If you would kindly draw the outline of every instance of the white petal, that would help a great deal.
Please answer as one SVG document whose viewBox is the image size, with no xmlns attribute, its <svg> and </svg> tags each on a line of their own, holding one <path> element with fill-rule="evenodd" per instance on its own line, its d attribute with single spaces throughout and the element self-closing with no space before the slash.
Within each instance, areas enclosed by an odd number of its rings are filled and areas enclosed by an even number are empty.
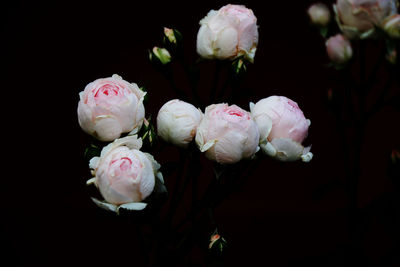
<svg viewBox="0 0 400 267">
<path fill-rule="evenodd" d="M 93 157 L 89 162 L 89 167 L 94 170 L 95 169 L 98 167 L 100 159 L 100 157 Z"/>
<path fill-rule="evenodd" d="M 96 179 L 94 176 L 93 178 L 92 178 L 88 180 L 87 180 L 86 184 L 88 185 L 95 184 L 96 186 L 96 181 L 95 183 Z"/>
<path fill-rule="evenodd" d="M 251 102 L 249 103 L 250 111 L 251 112 L 253 112 L 253 109 L 255 105 L 253 102 Z"/>
<path fill-rule="evenodd" d="M 128 203 L 122 204 L 117 207 L 117 214 L 122 207 L 122 209 L 131 210 L 142 210 L 147 207 L 147 203 L 139 202 L 136 202 L 132 203 Z"/>
<path fill-rule="evenodd" d="M 300 159 L 303 154 L 304 148 L 302 145 L 288 138 L 276 138 L 271 141 L 272 146 L 273 145 L 277 152 L 275 157 L 280 160 L 283 161 L 294 161 Z"/>
<path fill-rule="evenodd" d="M 211 140 L 204 144 L 200 149 L 201 152 L 204 152 L 210 149 L 217 141 L 218 140 L 214 139 L 212 140 Z"/>
<path fill-rule="evenodd" d="M 92 197 L 93 198 L 91 198 L 94 203 L 99 207 L 106 210 L 114 212 L 117 212 L 117 206 L 103 201 L 101 201 L 97 199 Z"/>
<path fill-rule="evenodd" d="M 307 162 L 311 161 L 313 157 L 313 153 L 309 152 L 307 153 L 302 155 L 301 158 L 303 162 Z"/>
<path fill-rule="evenodd" d="M 266 142 L 268 143 L 260 143 L 260 146 L 263 152 L 267 155 L 272 157 L 276 157 L 275 156 L 277 152 L 275 148 L 274 148 L 270 142 Z"/>
</svg>

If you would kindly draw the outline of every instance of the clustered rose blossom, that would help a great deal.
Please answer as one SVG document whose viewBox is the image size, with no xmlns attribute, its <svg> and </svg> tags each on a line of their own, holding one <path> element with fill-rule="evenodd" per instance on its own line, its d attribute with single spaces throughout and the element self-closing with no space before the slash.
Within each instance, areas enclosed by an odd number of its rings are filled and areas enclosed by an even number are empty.
<svg viewBox="0 0 400 267">
<path fill-rule="evenodd" d="M 244 6 L 240 5 L 233 5 L 229 4 L 219 9 L 218 11 L 212 10 L 200 22 L 201 27 L 200 28 L 197 37 L 197 52 L 201 57 L 211 59 L 234 59 L 238 57 L 243 56 L 251 62 L 253 62 L 258 42 L 258 37 L 257 20 L 252 11 Z"/>
<path fill-rule="evenodd" d="M 264 153 L 282 161 L 291 161 L 301 159 L 306 162 L 312 159 L 312 154 L 309 147 L 305 148 L 301 144 L 307 136 L 310 120 L 305 119 L 304 115 L 295 102 L 283 96 L 272 96 L 261 100 L 255 104 L 251 103 L 251 113 L 235 105 L 221 104 L 213 104 L 207 107 L 204 115 L 191 104 L 176 99 L 169 101 L 163 105 L 158 114 L 158 135 L 166 141 L 181 147 L 187 147 L 188 143 L 192 141 L 194 133 L 197 147 L 203 152 L 207 158 L 222 164 L 234 164 L 243 159 L 251 159 L 261 146 Z"/>
<path fill-rule="evenodd" d="M 79 94 L 80 98 L 78 105 L 78 120 L 82 129 L 89 134 L 102 141 L 112 141 L 120 137 L 121 133 L 136 132 L 140 129 L 143 122 L 145 112 L 143 102 L 145 93 L 139 89 L 135 83 L 130 83 L 124 80 L 119 76 L 114 74 L 113 77 L 98 79 L 88 84 L 83 91 Z"/>
<path fill-rule="evenodd" d="M 326 47 L 327 53 L 332 62 L 334 62 L 340 64 L 346 63 L 352 56 L 352 49 L 350 41 L 343 35 L 341 34 L 337 34 L 337 35 L 330 37 L 326 42 Z"/>
<path fill-rule="evenodd" d="M 303 113 L 298 106 L 297 103 L 283 96 L 270 96 L 270 97 L 262 99 L 255 104 L 251 103 L 250 104 L 251 113 L 259 129 L 260 135 L 260 146 L 263 152 L 268 155 L 283 161 L 291 161 L 301 159 L 306 162 L 310 161 L 313 155 L 312 154 L 309 147 L 305 148 L 301 144 L 308 135 L 308 129 L 311 122 L 305 118 Z"/>
<path fill-rule="evenodd" d="M 157 130 L 158 134 L 162 139 L 175 145 L 182 147 L 186 147 L 193 139 L 195 137 L 197 128 L 202 118 L 202 112 L 191 104 L 177 99 L 169 101 L 162 106 L 158 113 L 157 120 Z"/>
<path fill-rule="evenodd" d="M 90 160 L 90 167 L 95 177 L 89 180 L 88 183 L 94 183 L 98 188 L 105 201 L 104 202 L 93 198 L 94 202 L 101 207 L 116 212 L 121 208 L 133 210 L 139 210 L 145 208 L 147 204 L 142 202 L 152 193 L 157 181 L 163 183 L 163 178 L 159 171 L 160 166 L 151 155 L 140 151 L 143 142 L 135 136 L 128 136 L 116 140 L 103 148 L 100 157 L 95 157 Z"/>
<path fill-rule="evenodd" d="M 259 133 L 256 125 L 252 118 L 250 113 L 235 105 L 228 106 L 227 104 L 213 104 L 206 108 L 203 119 L 198 127 L 195 140 L 197 145 L 202 152 L 205 152 L 206 157 L 219 163 L 226 164 L 230 164 L 235 163 L 244 158 L 251 158 L 258 150 Z"/>
<path fill-rule="evenodd" d="M 388 17 L 397 13 L 397 0 L 337 0 L 336 5 L 333 6 L 337 16 L 338 24 L 344 34 L 349 38 L 365 38 L 371 36 L 374 32 L 374 26 L 382 27 L 382 22 Z"/>
</svg>

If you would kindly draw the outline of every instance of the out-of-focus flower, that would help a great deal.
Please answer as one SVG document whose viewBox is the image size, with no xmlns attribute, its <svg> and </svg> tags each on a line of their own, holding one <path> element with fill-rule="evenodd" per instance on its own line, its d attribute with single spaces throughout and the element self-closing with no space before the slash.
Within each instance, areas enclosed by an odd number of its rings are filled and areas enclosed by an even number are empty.
<svg viewBox="0 0 400 267">
<path fill-rule="evenodd" d="M 374 32 L 374 26 L 380 26 L 384 19 L 392 15 L 397 13 L 397 0 L 337 0 L 336 4 L 334 7 L 338 24 L 344 34 L 349 38 L 366 38 L 371 36 Z"/>
<path fill-rule="evenodd" d="M 251 158 L 259 149 L 258 145 L 259 135 L 257 126 L 253 120 L 250 113 L 235 105 L 228 106 L 227 104 L 214 104 L 207 107 L 203 118 L 197 129 L 195 141 L 201 152 L 205 152 L 205 156 L 210 159 L 222 164 L 230 164 L 235 163 L 244 158 Z"/>
<path fill-rule="evenodd" d="M 162 174 L 158 171 L 160 166 L 150 154 L 139 151 L 142 145 L 142 141 L 135 136 L 128 136 L 120 139 L 117 139 L 102 149 L 100 157 L 95 157 L 91 159 L 89 165 L 92 170 L 94 177 L 86 182 L 90 184 L 94 183 L 98 188 L 105 201 L 102 201 L 92 198 L 95 203 L 102 208 L 119 213 L 118 212 L 120 208 L 131 210 L 140 210 L 145 208 L 147 204 L 143 202 L 153 191 L 157 182 L 163 183 L 163 179 Z"/>
<path fill-rule="evenodd" d="M 156 63 L 161 63 L 162 65 L 169 64 L 167 63 L 171 62 L 171 56 L 167 49 L 163 48 L 155 47 L 149 52 L 149 57 L 151 62 Z"/>
<path fill-rule="evenodd" d="M 169 101 L 162 106 L 158 113 L 157 120 L 157 131 L 159 136 L 165 141 L 181 147 L 186 147 L 193 139 L 195 137 L 197 128 L 202 118 L 202 112 L 191 104 L 177 99 Z"/>
<path fill-rule="evenodd" d="M 308 8 L 307 12 L 310 18 L 312 24 L 319 26 L 325 26 L 329 23 L 331 18 L 329 9 L 328 8 L 325 4 L 321 3 L 317 3 L 312 5 Z"/>
<path fill-rule="evenodd" d="M 242 56 L 251 62 L 253 62 L 258 42 L 258 37 L 257 20 L 252 11 L 244 6 L 240 5 L 233 5 L 229 4 L 219 9 L 218 11 L 212 10 L 200 22 L 201 27 L 200 28 L 197 37 L 197 52 L 201 57 L 211 59 L 233 59 Z"/>
<path fill-rule="evenodd" d="M 397 60 L 397 50 L 394 48 L 392 48 L 392 49 L 388 51 L 386 55 L 386 59 L 392 64 L 396 64 Z"/>
<path fill-rule="evenodd" d="M 352 56 L 352 49 L 350 41 L 343 35 L 341 34 L 337 34 L 337 35 L 330 37 L 326 42 L 326 50 L 328 55 L 332 62 L 339 64 L 343 64 L 347 62 Z"/>
<path fill-rule="evenodd" d="M 88 84 L 83 91 L 79 93 L 80 99 L 78 106 L 78 118 L 80 126 L 84 131 L 102 141 L 112 141 L 119 137 L 123 133 L 131 132 L 136 133 L 142 125 L 145 113 L 143 102 L 145 93 L 141 91 L 135 83 L 129 83 L 116 74 L 108 78 L 98 79 Z"/>
<path fill-rule="evenodd" d="M 385 32 L 392 38 L 400 38 L 400 14 L 396 14 L 389 17 L 383 22 L 382 26 Z"/>
<path fill-rule="evenodd" d="M 308 135 L 308 129 L 310 124 L 310 120 L 306 119 L 303 113 L 298 106 L 297 103 L 283 96 L 271 96 L 258 101 L 256 104 L 250 103 L 251 113 L 259 129 L 260 135 L 260 146 L 263 152 L 268 155 L 283 161 L 293 161 L 301 158 L 303 161 L 307 162 L 311 160 L 314 155 L 309 151 L 310 147 L 304 148 L 301 144 Z"/>
</svg>

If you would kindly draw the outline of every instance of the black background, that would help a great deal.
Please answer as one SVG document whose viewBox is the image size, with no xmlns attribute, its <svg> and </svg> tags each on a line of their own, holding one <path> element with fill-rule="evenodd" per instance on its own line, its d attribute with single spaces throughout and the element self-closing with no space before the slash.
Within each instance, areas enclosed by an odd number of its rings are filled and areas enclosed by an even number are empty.
<svg viewBox="0 0 400 267">
<path fill-rule="evenodd" d="M 146 107 L 146 114 L 155 117 L 162 104 L 176 96 L 166 79 L 153 68 L 148 60 L 147 50 L 156 45 L 160 46 L 163 27 L 174 27 L 181 31 L 185 39 L 185 55 L 192 61 L 196 60 L 195 41 L 200 19 L 211 9 L 218 9 L 228 1 L 207 1 L 191 2 L 173 1 L 157 2 L 151 1 L 69 2 L 15 1 L 2 7 L 2 51 L 5 67 L 3 83 L 3 140 L 6 151 L 2 179 L 2 219 L 1 241 L 4 248 L 0 260 L 6 266 L 21 266 L 37 264 L 44 266 L 69 266 L 73 264 L 92 266 L 140 266 L 144 263 L 134 222 L 105 215 L 89 200 L 92 193 L 85 184 L 90 175 L 83 153 L 88 140 L 78 125 L 76 111 L 80 93 L 86 84 L 98 78 L 119 74 L 126 80 L 147 88 L 150 99 Z M 324 41 L 309 23 L 305 10 L 313 1 L 241 1 L 253 10 L 258 19 L 260 38 L 254 64 L 249 66 L 243 89 L 252 93 L 249 99 L 242 98 L 236 104 L 248 110 L 248 103 L 272 95 L 284 95 L 296 101 L 312 123 L 306 143 L 311 144 L 314 158 L 310 163 L 281 163 L 267 158 L 246 181 L 241 188 L 224 200 L 215 212 L 220 231 L 228 241 L 229 245 L 225 258 L 226 266 L 246 265 L 269 266 L 344 266 L 349 256 L 346 251 L 349 244 L 346 209 L 348 202 L 345 192 L 343 154 L 334 115 L 326 106 L 327 89 L 341 89 L 343 80 L 336 71 L 324 66 L 329 62 L 325 54 Z M 358 190 L 358 207 L 371 207 L 364 222 L 365 233 L 362 239 L 362 258 L 364 266 L 398 266 L 400 259 L 392 254 L 398 247 L 398 227 L 390 224 L 398 214 L 391 207 L 395 187 L 385 174 L 391 150 L 399 144 L 398 111 L 386 108 L 368 121 L 361 161 L 362 169 Z M 201 94 L 206 101 L 209 92 L 215 63 L 207 62 L 202 65 Z M 161 165 L 178 154 L 174 147 L 153 153 Z M 194 266 L 203 264 L 202 249 L 196 246 L 185 262 Z M 212 177 L 211 165 L 204 160 L 207 169 L 201 177 L 206 185 Z M 174 183 L 174 176 L 165 178 L 169 190 Z M 366 62 L 371 65 L 376 60 L 372 51 Z M 184 87 L 184 79 L 177 83 Z M 185 214 L 184 207 L 177 214 Z M 374 102 L 374 94 L 368 101 Z"/>
</svg>

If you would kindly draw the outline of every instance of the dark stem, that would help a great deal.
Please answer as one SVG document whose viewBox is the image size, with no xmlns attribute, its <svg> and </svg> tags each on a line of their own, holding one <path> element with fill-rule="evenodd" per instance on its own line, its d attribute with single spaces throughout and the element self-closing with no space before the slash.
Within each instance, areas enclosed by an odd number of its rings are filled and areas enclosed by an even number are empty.
<svg viewBox="0 0 400 267">
<path fill-rule="evenodd" d="M 211 89 L 211 96 L 210 101 L 211 103 L 215 103 L 216 100 L 217 90 L 219 80 L 222 68 L 222 66 L 223 62 L 216 60 L 216 67 L 213 81 Z"/>
<path fill-rule="evenodd" d="M 172 88 L 176 94 L 178 98 L 184 101 L 188 101 L 187 96 L 184 91 L 178 88 L 173 77 L 173 74 L 171 66 L 167 66 L 169 67 L 163 71 L 162 72 L 170 84 Z"/>
<path fill-rule="evenodd" d="M 181 192 L 185 190 L 183 189 L 179 190 L 181 186 L 184 187 L 184 185 L 182 185 L 182 180 L 184 176 L 184 172 L 187 159 L 187 151 L 183 149 L 180 149 L 180 164 L 179 173 L 178 171 L 176 182 L 171 195 L 171 203 L 169 213 L 168 213 L 166 221 L 169 227 L 170 228 L 171 228 L 174 214 L 175 214 L 182 193 Z"/>
</svg>

